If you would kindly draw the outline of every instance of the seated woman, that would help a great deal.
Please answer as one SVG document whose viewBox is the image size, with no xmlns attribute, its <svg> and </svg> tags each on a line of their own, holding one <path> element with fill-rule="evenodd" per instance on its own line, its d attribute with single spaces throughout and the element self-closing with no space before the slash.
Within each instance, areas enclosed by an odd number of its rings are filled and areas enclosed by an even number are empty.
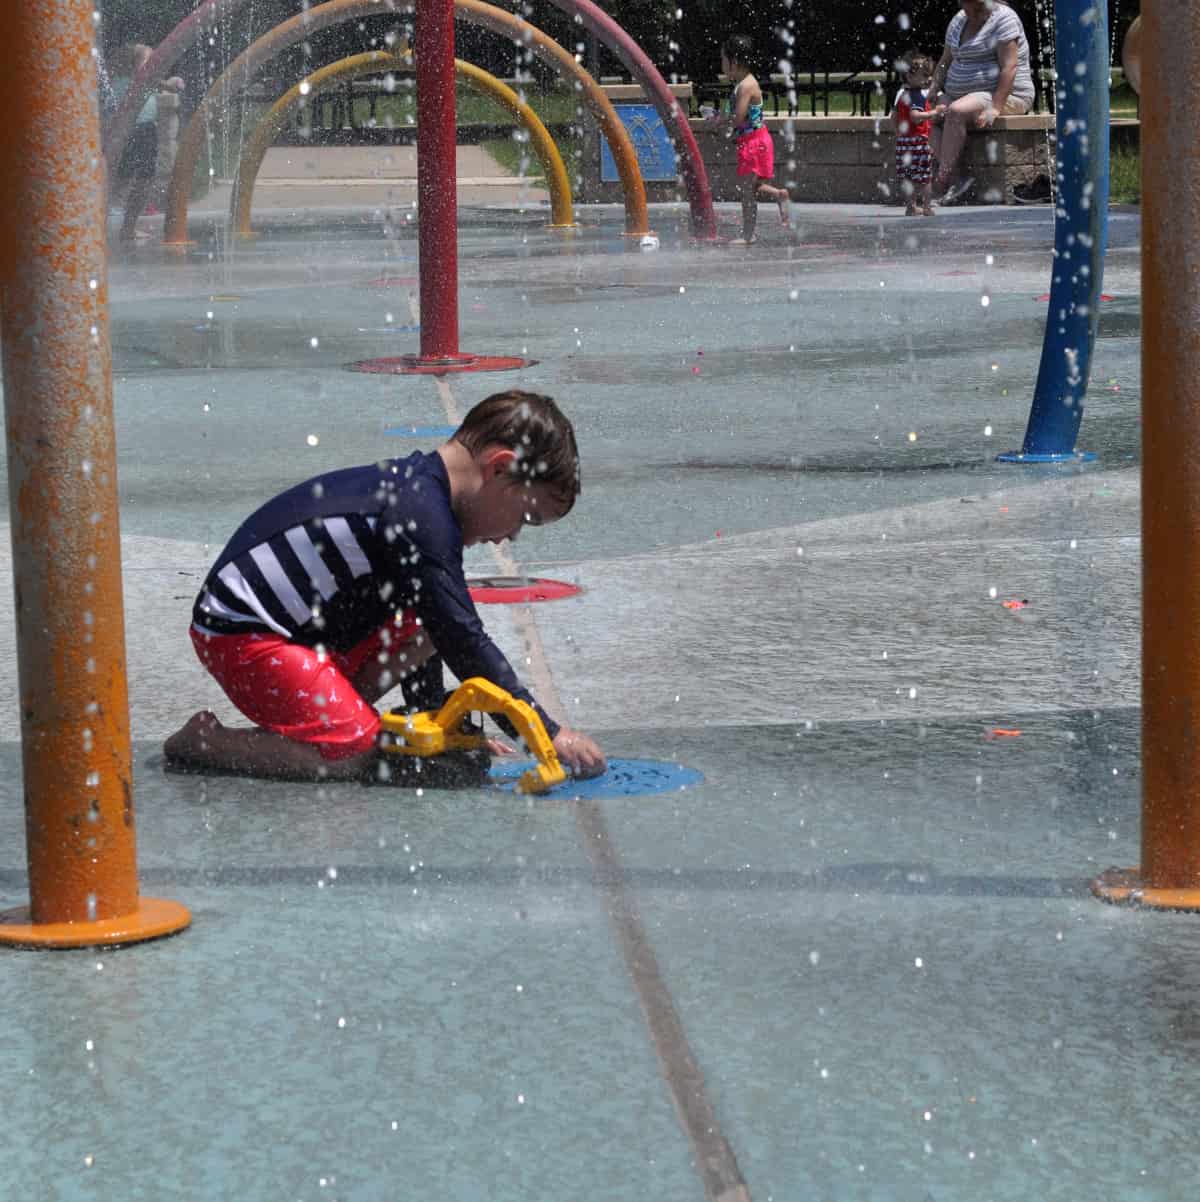
<svg viewBox="0 0 1200 1202">
<path fill-rule="evenodd" d="M 974 179 L 968 176 L 956 179 L 969 128 L 988 129 L 999 115 L 1020 115 L 1029 111 L 1035 96 L 1027 39 L 1021 21 L 1011 7 L 996 0 L 959 0 L 961 10 L 949 21 L 943 54 L 935 68 L 930 93 L 936 97 L 931 143 L 937 166 L 933 192 L 942 204 L 959 203 L 973 191 Z"/>
</svg>

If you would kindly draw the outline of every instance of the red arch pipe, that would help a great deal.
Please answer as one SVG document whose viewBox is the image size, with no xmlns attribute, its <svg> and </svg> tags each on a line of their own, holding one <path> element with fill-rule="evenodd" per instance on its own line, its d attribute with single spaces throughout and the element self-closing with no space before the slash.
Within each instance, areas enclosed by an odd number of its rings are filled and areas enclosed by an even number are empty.
<svg viewBox="0 0 1200 1202">
<path fill-rule="evenodd" d="M 687 118 L 660 72 L 628 33 L 591 0 L 549 0 L 558 8 L 582 21 L 583 25 L 616 54 L 652 102 L 667 129 L 671 131 L 681 150 L 681 166 L 689 199 L 693 234 L 698 238 L 716 239 L 716 223 L 711 190 L 702 157 Z"/>
</svg>

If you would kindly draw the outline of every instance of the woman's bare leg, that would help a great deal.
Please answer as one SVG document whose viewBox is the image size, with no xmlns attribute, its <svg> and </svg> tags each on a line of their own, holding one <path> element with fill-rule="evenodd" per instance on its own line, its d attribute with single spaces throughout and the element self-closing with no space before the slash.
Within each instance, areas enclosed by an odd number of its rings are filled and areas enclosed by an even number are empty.
<svg viewBox="0 0 1200 1202">
<path fill-rule="evenodd" d="M 953 102 L 946 111 L 942 127 L 934 126 L 931 132 L 931 141 L 938 164 L 935 192 L 941 194 L 952 183 L 957 173 L 959 160 L 966 143 L 968 131 L 975 127 L 976 121 L 985 106 L 977 95 L 969 95 Z"/>
</svg>

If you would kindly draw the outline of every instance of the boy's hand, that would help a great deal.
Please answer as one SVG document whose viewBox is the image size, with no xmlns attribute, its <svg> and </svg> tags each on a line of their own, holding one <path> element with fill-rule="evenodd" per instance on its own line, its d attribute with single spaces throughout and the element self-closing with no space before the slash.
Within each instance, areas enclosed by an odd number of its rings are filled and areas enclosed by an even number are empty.
<svg viewBox="0 0 1200 1202">
<path fill-rule="evenodd" d="M 553 740 L 553 745 L 559 759 L 572 775 L 581 778 L 587 778 L 597 776 L 604 772 L 607 766 L 605 758 L 598 745 L 587 735 L 563 726 Z"/>
</svg>

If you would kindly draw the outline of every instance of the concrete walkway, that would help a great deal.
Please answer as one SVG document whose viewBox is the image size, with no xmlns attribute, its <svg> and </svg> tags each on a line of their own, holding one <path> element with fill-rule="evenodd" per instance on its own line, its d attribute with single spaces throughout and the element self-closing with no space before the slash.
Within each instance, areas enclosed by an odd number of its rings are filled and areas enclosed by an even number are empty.
<svg viewBox="0 0 1200 1202">
<path fill-rule="evenodd" d="M 361 206 L 411 205 L 416 201 L 417 163 L 415 146 L 389 147 L 273 147 L 267 152 L 255 184 L 254 211 L 295 211 L 298 207 L 317 210 Z M 482 146 L 459 146 L 457 153 L 458 199 L 464 205 L 549 206 L 549 193 L 536 176 L 512 176 Z M 228 212 L 232 181 L 219 180 L 207 195 L 191 201 L 190 213 Z M 536 159 L 531 159 L 531 168 L 536 169 Z"/>
</svg>

